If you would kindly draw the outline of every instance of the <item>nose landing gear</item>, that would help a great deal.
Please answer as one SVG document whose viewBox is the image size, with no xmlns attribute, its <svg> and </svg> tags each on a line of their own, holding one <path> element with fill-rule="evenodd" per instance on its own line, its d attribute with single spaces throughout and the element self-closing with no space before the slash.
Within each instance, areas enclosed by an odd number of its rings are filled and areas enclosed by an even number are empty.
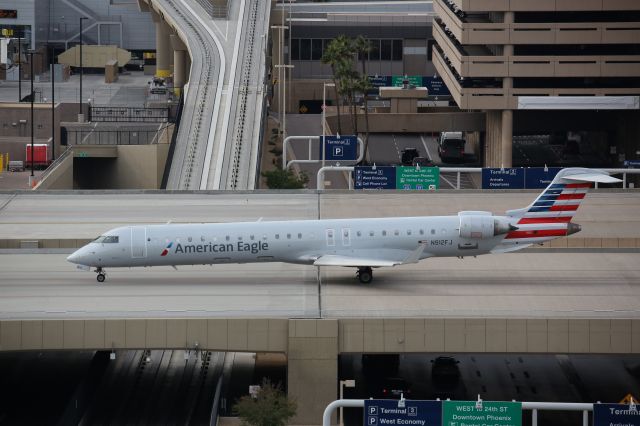
<svg viewBox="0 0 640 426">
<path fill-rule="evenodd" d="M 372 268 L 370 267 L 358 267 L 357 276 L 360 282 L 366 284 L 372 282 L 373 278 Z"/>
<path fill-rule="evenodd" d="M 97 273 L 97 277 L 96 278 L 99 283 L 103 283 L 104 282 L 106 278 L 106 274 L 102 268 L 103 267 L 97 267 L 95 271 Z"/>
</svg>

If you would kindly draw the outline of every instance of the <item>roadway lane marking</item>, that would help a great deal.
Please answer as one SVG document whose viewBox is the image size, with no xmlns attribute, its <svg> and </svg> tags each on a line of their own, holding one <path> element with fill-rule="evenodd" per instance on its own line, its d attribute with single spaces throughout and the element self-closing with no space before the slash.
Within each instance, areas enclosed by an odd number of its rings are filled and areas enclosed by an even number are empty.
<svg viewBox="0 0 640 426">
<path fill-rule="evenodd" d="M 424 138 L 424 135 L 421 134 L 420 137 L 422 143 L 425 149 L 427 156 L 430 161 L 433 161 L 432 157 L 426 142 Z"/>
</svg>

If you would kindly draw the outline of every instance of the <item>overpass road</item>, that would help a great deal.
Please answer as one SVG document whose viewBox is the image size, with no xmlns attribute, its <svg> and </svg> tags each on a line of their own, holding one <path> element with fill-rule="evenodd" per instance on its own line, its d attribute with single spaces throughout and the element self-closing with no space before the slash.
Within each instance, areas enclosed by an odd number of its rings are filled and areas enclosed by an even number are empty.
<svg viewBox="0 0 640 426">
<path fill-rule="evenodd" d="M 319 272 L 313 267 L 277 263 L 263 264 L 179 267 L 177 271 L 167 267 L 136 269 L 111 269 L 106 284 L 97 284 L 93 273 L 78 271 L 65 260 L 65 254 L 34 254 L 0 253 L 0 319 L 106 318 L 215 317 L 304 318 L 409 318 L 413 317 L 538 318 L 640 318 L 640 266 L 637 253 L 547 252 L 539 251 L 479 257 L 475 259 L 429 259 L 418 264 L 379 270 L 373 283 L 367 286 L 357 283 L 353 269 L 344 268 L 321 268 Z"/>
</svg>

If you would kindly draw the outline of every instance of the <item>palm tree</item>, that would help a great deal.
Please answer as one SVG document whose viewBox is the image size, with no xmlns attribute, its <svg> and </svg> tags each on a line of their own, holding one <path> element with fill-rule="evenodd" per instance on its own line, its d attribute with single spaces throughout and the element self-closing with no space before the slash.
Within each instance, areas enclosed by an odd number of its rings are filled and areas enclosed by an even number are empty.
<svg viewBox="0 0 640 426">
<path fill-rule="evenodd" d="M 330 65 L 332 70 L 332 77 L 334 85 L 334 92 L 336 101 L 338 121 L 338 133 L 342 133 L 341 124 L 341 117 L 339 91 L 339 72 L 342 68 L 347 57 L 350 43 L 348 38 L 344 35 L 340 35 L 329 43 L 324 50 L 322 59 L 322 63 Z"/>
<path fill-rule="evenodd" d="M 340 93 L 345 96 L 350 107 L 350 113 L 353 131 L 356 136 L 358 134 L 358 130 L 355 99 L 355 94 L 358 90 L 358 83 L 360 76 L 357 71 L 354 70 L 351 62 L 346 62 L 340 67 L 339 74 Z"/>
<path fill-rule="evenodd" d="M 363 98 L 365 115 L 365 129 L 364 152 L 363 163 L 367 162 L 366 157 L 367 159 L 369 136 L 369 127 L 368 104 L 367 92 L 372 88 L 366 72 L 366 62 L 369 53 L 372 49 L 370 41 L 361 35 L 355 39 L 353 45 L 360 59 L 361 65 L 361 77 L 358 83 L 358 90 L 363 94 Z"/>
<path fill-rule="evenodd" d="M 359 79 L 356 82 L 356 90 L 363 94 L 364 107 L 365 117 L 365 130 L 364 149 L 364 153 L 362 162 L 365 164 L 367 163 L 367 159 L 369 138 L 369 127 L 368 104 L 368 100 L 367 93 L 372 87 L 371 83 L 367 75 L 361 75 Z"/>
</svg>

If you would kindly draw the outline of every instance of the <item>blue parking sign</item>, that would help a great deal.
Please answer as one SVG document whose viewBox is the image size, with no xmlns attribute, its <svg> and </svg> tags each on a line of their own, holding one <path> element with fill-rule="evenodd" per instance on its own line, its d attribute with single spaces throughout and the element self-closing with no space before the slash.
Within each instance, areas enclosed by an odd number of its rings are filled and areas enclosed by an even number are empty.
<svg viewBox="0 0 640 426">
<path fill-rule="evenodd" d="M 346 135 L 336 136 L 332 135 L 330 136 L 324 136 L 324 141 L 320 145 L 320 157 L 322 160 L 323 150 L 324 145 L 325 160 L 330 161 L 353 161 L 357 159 L 357 137 L 354 135 Z M 323 137 L 319 136 L 322 142 Z"/>
<path fill-rule="evenodd" d="M 441 426 L 442 420 L 442 401 L 405 400 L 399 405 L 399 400 L 365 400 L 364 419 L 364 424 L 368 426 L 393 425 L 411 425 L 434 426 Z"/>
</svg>

